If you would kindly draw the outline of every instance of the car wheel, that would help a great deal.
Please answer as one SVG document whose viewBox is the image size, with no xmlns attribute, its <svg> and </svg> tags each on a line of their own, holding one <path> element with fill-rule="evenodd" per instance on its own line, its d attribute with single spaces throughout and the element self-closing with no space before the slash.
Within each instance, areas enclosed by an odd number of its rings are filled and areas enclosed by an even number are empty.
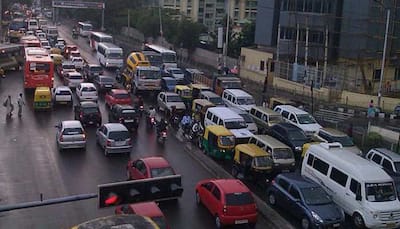
<svg viewBox="0 0 400 229">
<path fill-rule="evenodd" d="M 309 229 L 310 227 L 310 222 L 308 218 L 307 217 L 303 217 L 301 221 L 301 225 L 302 229 Z"/>
<path fill-rule="evenodd" d="M 268 201 L 270 205 L 275 206 L 276 204 L 276 198 L 274 193 L 272 192 L 271 191 L 268 195 Z"/>
<path fill-rule="evenodd" d="M 365 228 L 365 224 L 363 219 L 361 215 L 358 213 L 354 213 L 353 218 L 353 222 L 356 228 Z"/>
<path fill-rule="evenodd" d="M 196 191 L 195 195 L 196 203 L 197 205 L 201 205 L 202 204 L 200 196 L 198 192 Z"/>
<path fill-rule="evenodd" d="M 215 222 L 216 226 L 218 229 L 223 228 L 223 226 L 218 215 L 216 215 L 215 218 Z"/>
</svg>

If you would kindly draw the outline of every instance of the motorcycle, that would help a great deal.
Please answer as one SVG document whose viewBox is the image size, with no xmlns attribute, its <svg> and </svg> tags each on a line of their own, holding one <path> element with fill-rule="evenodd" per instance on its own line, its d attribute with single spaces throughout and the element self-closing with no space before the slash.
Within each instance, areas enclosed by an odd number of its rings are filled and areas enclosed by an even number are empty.
<svg viewBox="0 0 400 229">
<path fill-rule="evenodd" d="M 139 107 L 139 114 L 141 118 L 142 116 L 144 111 L 144 107 L 145 106 L 141 105 Z"/>
<path fill-rule="evenodd" d="M 173 115 L 170 119 L 170 123 L 172 128 L 176 130 L 180 129 L 179 128 L 180 123 L 180 119 L 178 115 Z"/>
<path fill-rule="evenodd" d="M 190 139 L 191 125 L 187 124 L 189 125 L 182 125 L 181 123 L 180 128 L 180 129 L 184 137 L 187 137 L 185 138 Z"/>
<path fill-rule="evenodd" d="M 167 130 L 165 130 L 161 131 L 161 132 L 157 134 L 157 142 L 160 144 L 164 145 L 167 139 Z"/>
<path fill-rule="evenodd" d="M 154 126 L 156 125 L 156 122 L 155 117 L 149 117 L 148 115 L 147 120 L 146 124 L 147 128 L 147 129 L 151 129 L 155 127 Z"/>
<path fill-rule="evenodd" d="M 190 130 L 189 139 L 192 143 L 197 143 L 199 138 L 203 135 L 204 129 L 200 124 L 196 124 L 196 122 L 194 125 L 198 125 L 198 128 L 193 128 L 193 125 L 192 127 Z"/>
</svg>

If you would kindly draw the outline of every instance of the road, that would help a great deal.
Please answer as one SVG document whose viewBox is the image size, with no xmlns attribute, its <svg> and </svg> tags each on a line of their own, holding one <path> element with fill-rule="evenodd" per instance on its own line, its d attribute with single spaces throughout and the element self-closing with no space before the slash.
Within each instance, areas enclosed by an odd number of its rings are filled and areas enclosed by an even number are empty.
<svg viewBox="0 0 400 229">
<path fill-rule="evenodd" d="M 59 121 L 73 119 L 72 108 L 58 106 L 50 112 L 34 112 L 32 106 L 33 94 L 24 94 L 26 103 L 21 120 L 14 114 L 11 120 L 5 120 L 6 113 L 5 108 L 0 109 L 0 138 L 2 142 L 0 146 L 0 204 L 5 205 L 38 200 L 41 193 L 45 199 L 85 193 L 96 193 L 98 184 L 121 181 L 126 179 L 125 166 L 128 160 L 126 155 L 105 156 L 95 143 L 95 128 L 87 128 L 88 140 L 86 153 L 80 150 L 67 150 L 60 153 L 56 148 L 54 125 Z M 184 196 L 176 203 L 160 205 L 172 228 L 181 229 L 190 227 L 194 229 L 214 228 L 214 220 L 205 209 L 197 207 L 194 200 L 194 185 L 201 179 L 211 178 L 212 174 L 195 161 L 185 152 L 181 142 L 170 131 L 168 140 L 164 148 L 160 148 L 155 141 L 155 132 L 146 132 L 143 119 L 138 134 L 134 136 L 133 149 L 129 157 L 133 159 L 147 156 L 158 155 L 164 156 L 172 165 L 178 173 L 183 175 Z M 97 209 L 97 199 L 83 201 L 0 213 L 0 228 L 68 228 L 81 222 L 102 216 L 113 214 L 113 208 L 103 209 Z M 15 105 L 17 95 L 23 91 L 23 77 L 22 72 L 9 72 L 3 81 L 0 90 L 0 98 L 3 102 L 8 94 L 12 96 Z M 96 59 L 83 38 L 79 38 L 79 45 L 83 56 L 90 62 L 96 63 Z M 99 102 L 103 118 L 103 123 L 107 121 L 107 111 L 104 104 L 104 97 L 100 97 Z M 274 228 L 268 221 L 261 217 L 256 228 Z M 61 85 L 60 80 L 56 75 L 54 84 Z M 69 34 L 62 36 L 71 42 Z"/>
</svg>

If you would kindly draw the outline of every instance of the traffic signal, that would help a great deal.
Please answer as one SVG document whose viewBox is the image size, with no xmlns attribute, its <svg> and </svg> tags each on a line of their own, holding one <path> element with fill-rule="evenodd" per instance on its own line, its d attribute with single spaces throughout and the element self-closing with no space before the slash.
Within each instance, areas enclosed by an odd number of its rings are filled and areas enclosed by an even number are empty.
<svg viewBox="0 0 400 229">
<path fill-rule="evenodd" d="M 181 175 L 174 175 L 170 176 L 128 181 L 114 183 L 104 184 L 98 186 L 98 203 L 100 208 L 133 203 L 149 201 L 159 201 L 171 199 L 175 199 L 182 196 L 183 190 L 181 183 Z"/>
</svg>

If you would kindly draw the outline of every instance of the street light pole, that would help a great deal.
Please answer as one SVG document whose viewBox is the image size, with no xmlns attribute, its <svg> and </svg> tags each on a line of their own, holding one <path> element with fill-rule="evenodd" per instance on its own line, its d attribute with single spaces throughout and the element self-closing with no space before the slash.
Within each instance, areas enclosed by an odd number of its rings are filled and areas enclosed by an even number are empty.
<svg viewBox="0 0 400 229">
<path fill-rule="evenodd" d="M 226 29 L 225 40 L 224 57 L 224 67 L 228 66 L 227 65 L 227 60 L 228 50 L 229 34 L 230 11 L 231 10 L 230 7 L 230 1 L 228 1 L 227 4 L 228 4 L 227 9 L 228 12 L 227 13 Z"/>
<path fill-rule="evenodd" d="M 382 89 L 382 85 L 384 74 L 385 61 L 387 45 L 387 41 L 389 25 L 390 15 L 390 9 L 387 9 L 387 16 L 385 33 L 384 42 L 383 53 L 381 67 L 380 78 L 378 92 L 378 107 L 380 107 L 381 103 Z"/>
</svg>

